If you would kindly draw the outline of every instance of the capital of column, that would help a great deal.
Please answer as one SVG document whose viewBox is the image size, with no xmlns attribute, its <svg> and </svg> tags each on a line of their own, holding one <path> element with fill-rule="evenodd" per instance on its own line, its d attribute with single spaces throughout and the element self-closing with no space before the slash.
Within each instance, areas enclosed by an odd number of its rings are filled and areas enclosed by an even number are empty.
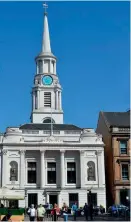
<svg viewBox="0 0 131 222">
<path fill-rule="evenodd" d="M 41 155 L 42 154 L 45 154 L 46 150 L 40 150 Z"/>
<path fill-rule="evenodd" d="M 85 151 L 84 150 L 80 150 L 80 155 L 84 155 L 85 153 Z"/>
<path fill-rule="evenodd" d="M 25 154 L 25 150 L 19 150 L 20 155 L 24 155 Z"/>
<path fill-rule="evenodd" d="M 99 156 L 102 154 L 102 151 L 96 151 L 96 155 Z"/>
<path fill-rule="evenodd" d="M 7 155 L 8 150 L 2 150 L 3 155 Z"/>
<path fill-rule="evenodd" d="M 64 155 L 65 151 L 66 150 L 60 150 L 61 155 L 63 153 Z"/>
</svg>

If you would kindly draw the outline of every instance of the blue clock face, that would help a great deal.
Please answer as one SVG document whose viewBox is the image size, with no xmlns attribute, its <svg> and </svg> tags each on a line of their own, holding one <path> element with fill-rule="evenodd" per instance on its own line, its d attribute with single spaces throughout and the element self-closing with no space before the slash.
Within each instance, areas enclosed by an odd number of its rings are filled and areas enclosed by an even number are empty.
<svg viewBox="0 0 131 222">
<path fill-rule="evenodd" d="M 47 75 L 43 77 L 42 80 L 43 84 L 46 85 L 51 85 L 53 81 L 52 77 L 48 75 Z"/>
</svg>

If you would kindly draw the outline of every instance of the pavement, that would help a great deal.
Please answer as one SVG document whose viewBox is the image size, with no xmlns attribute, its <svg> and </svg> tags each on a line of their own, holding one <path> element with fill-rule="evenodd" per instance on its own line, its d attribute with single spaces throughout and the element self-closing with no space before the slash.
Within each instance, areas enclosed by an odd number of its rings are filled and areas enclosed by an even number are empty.
<svg viewBox="0 0 131 222">
<path fill-rule="evenodd" d="M 101 215 L 95 216 L 93 217 L 93 221 L 130 221 L 130 218 L 127 219 L 123 217 L 113 217 L 106 214 L 105 215 Z M 86 221 L 85 218 L 86 217 L 77 217 L 76 221 Z M 47 218 L 45 217 L 43 221 L 52 221 L 51 217 Z M 68 221 L 74 221 L 72 216 L 69 216 L 68 219 Z M 29 217 L 27 216 L 25 216 L 25 221 L 29 221 Z M 59 221 L 63 221 L 65 220 L 61 217 L 57 220 Z M 90 218 L 87 220 L 90 221 Z"/>
</svg>

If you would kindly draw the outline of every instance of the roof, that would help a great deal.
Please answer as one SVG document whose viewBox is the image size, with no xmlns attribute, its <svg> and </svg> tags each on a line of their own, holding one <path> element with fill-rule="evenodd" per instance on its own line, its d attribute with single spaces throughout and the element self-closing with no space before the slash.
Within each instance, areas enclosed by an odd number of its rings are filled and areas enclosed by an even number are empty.
<svg viewBox="0 0 131 222">
<path fill-rule="evenodd" d="M 126 111 L 128 112 L 102 112 L 105 118 L 105 119 L 109 125 L 111 128 L 111 126 L 114 127 L 130 127 L 130 111 Z"/>
<path fill-rule="evenodd" d="M 51 124 L 46 124 L 42 123 L 38 124 L 36 123 L 32 123 L 30 124 L 25 124 L 20 126 L 19 129 L 32 130 L 51 130 Z M 74 125 L 66 124 L 53 124 L 53 130 L 58 130 L 62 131 L 67 130 L 82 130 L 82 129 Z"/>
</svg>

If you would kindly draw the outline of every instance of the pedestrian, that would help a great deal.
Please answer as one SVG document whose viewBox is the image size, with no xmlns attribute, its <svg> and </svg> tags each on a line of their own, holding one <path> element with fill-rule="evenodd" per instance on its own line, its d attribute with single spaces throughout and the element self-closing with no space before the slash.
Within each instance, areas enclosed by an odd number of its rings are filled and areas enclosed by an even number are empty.
<svg viewBox="0 0 131 222">
<path fill-rule="evenodd" d="M 31 206 L 28 211 L 28 216 L 29 214 L 30 221 L 34 221 L 36 217 L 36 209 L 34 208 L 34 204 L 31 204 Z"/>
<path fill-rule="evenodd" d="M 46 214 L 48 219 L 50 212 L 51 207 L 50 209 L 50 204 L 48 202 L 46 205 Z"/>
<path fill-rule="evenodd" d="M 43 221 L 44 216 L 46 211 L 45 212 L 45 208 L 41 205 L 43 204 L 40 204 L 37 209 L 37 220 L 39 221 Z"/>
<path fill-rule="evenodd" d="M 76 221 L 77 211 L 78 209 L 76 201 L 72 206 L 72 210 L 74 218 L 74 221 Z"/>
<path fill-rule="evenodd" d="M 87 203 L 85 203 L 84 208 L 84 215 L 87 222 L 88 219 L 88 207 Z"/>
<path fill-rule="evenodd" d="M 57 204 L 54 204 L 54 206 L 52 210 L 51 209 L 52 221 L 56 221 L 57 219 L 56 208 L 57 210 Z"/>
<path fill-rule="evenodd" d="M 63 202 L 62 213 L 64 217 L 64 221 L 68 221 L 68 208 L 66 204 L 64 203 Z"/>
<path fill-rule="evenodd" d="M 91 202 L 89 205 L 89 211 L 90 219 L 93 220 L 93 204 Z"/>
</svg>

